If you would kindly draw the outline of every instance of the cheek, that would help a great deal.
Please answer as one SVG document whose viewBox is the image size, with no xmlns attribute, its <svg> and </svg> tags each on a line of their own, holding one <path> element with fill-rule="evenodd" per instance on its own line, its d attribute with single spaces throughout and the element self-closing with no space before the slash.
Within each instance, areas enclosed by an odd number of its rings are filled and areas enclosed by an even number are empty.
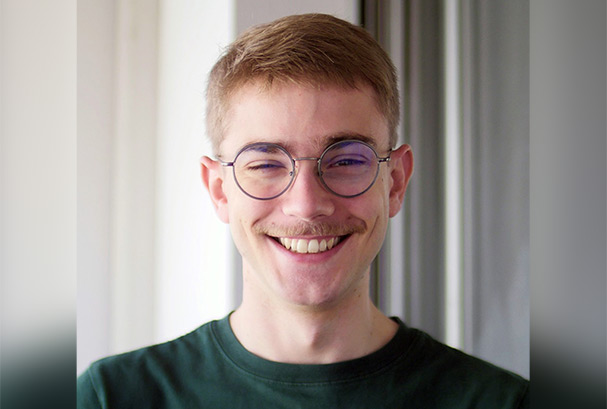
<svg viewBox="0 0 607 409">
<path fill-rule="evenodd" d="M 234 225 L 233 228 L 237 228 L 241 230 L 247 229 L 253 222 L 256 217 L 256 212 L 254 206 L 248 206 L 241 200 L 239 201 L 233 201 L 230 207 L 230 215 L 231 225 Z"/>
<path fill-rule="evenodd" d="M 375 184 L 369 192 L 369 200 L 373 204 L 369 204 L 369 208 L 373 208 L 377 216 L 384 217 L 388 213 L 389 207 L 389 199 L 392 179 L 386 176 L 386 172 L 380 172 L 377 179 Z"/>
<path fill-rule="evenodd" d="M 251 229 L 252 220 L 247 217 L 251 215 L 234 205 L 230 207 L 230 222 L 229 226 L 233 242 L 241 255 L 246 258 L 250 255 Z"/>
<path fill-rule="evenodd" d="M 230 228 L 233 235 L 238 237 L 240 241 L 253 238 L 255 235 L 252 230 L 253 227 L 258 221 L 263 220 L 270 214 L 271 208 L 267 202 L 255 200 L 247 197 L 239 191 L 232 196 L 229 209 L 230 223 Z"/>
<path fill-rule="evenodd" d="M 370 232 L 375 230 L 382 225 L 387 223 L 389 206 L 388 197 L 381 188 L 376 190 L 372 189 L 357 199 L 349 199 L 353 201 L 348 206 L 348 213 L 352 216 L 364 220 Z"/>
</svg>

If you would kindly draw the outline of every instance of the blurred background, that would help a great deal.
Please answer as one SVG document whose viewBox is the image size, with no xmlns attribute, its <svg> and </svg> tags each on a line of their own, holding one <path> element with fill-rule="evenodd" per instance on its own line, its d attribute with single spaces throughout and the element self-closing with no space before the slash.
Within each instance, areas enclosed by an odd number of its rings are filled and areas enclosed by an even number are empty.
<svg viewBox="0 0 607 409">
<path fill-rule="evenodd" d="M 93 0 L 77 2 L 77 310 L 78 374 L 96 359 L 181 336 L 209 320 L 221 318 L 240 304 L 240 258 L 232 243 L 227 226 L 218 221 L 199 178 L 199 157 L 211 153 L 204 126 L 206 76 L 224 48 L 245 28 L 286 15 L 310 12 L 329 13 L 365 27 L 387 49 L 399 71 L 402 106 L 400 142 L 412 145 L 416 164 L 403 211 L 392 220 L 386 243 L 373 266 L 372 296 L 381 309 L 453 346 L 529 377 L 529 6 L 528 1 L 340 0 L 281 1 L 277 0 L 179 0 L 117 1 Z"/>
</svg>

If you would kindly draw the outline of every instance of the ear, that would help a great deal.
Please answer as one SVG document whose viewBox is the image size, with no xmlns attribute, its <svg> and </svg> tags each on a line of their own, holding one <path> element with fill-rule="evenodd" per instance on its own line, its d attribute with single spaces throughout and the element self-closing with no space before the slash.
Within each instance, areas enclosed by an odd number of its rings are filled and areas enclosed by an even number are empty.
<svg viewBox="0 0 607 409">
<path fill-rule="evenodd" d="M 394 217 L 401 209 L 407 185 L 413 172 L 413 155 L 410 146 L 405 144 L 392 152 L 390 162 L 391 176 L 391 185 L 389 199 L 389 216 Z"/>
<path fill-rule="evenodd" d="M 208 157 L 205 156 L 200 159 L 201 165 L 201 174 L 203 184 L 207 190 L 214 206 L 216 212 L 221 221 L 225 223 L 229 223 L 228 201 L 224 191 L 223 180 L 223 171 L 220 163 Z"/>
</svg>

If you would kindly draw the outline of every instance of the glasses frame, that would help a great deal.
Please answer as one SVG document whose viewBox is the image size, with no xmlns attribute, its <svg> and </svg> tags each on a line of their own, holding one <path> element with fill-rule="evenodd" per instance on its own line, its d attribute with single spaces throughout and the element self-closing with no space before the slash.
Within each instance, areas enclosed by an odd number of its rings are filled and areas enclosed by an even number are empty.
<svg viewBox="0 0 607 409">
<path fill-rule="evenodd" d="M 304 157 L 294 158 L 289 151 L 280 145 L 273 143 L 259 142 L 246 145 L 239 150 L 233 161 L 228 162 L 217 159 L 223 167 L 232 167 L 232 172 L 235 182 L 241 191 L 248 197 L 258 200 L 272 200 L 282 195 L 291 187 L 295 180 L 297 173 L 296 161 L 317 161 L 317 174 L 324 188 L 331 193 L 339 197 L 346 198 L 352 198 L 360 196 L 369 190 L 375 183 L 379 174 L 380 164 L 389 162 L 391 158 L 392 149 L 387 157 L 380 157 L 372 145 L 363 141 L 354 139 L 342 140 L 334 143 L 325 148 L 319 157 Z M 269 146 L 274 147 L 284 152 L 291 161 L 292 168 L 289 173 L 291 177 L 290 181 L 284 189 L 272 197 L 264 198 L 257 197 L 247 192 L 240 184 L 236 175 L 235 164 L 241 154 L 246 150 L 256 146 Z M 377 160 L 377 168 L 373 179 L 369 185 L 362 192 L 352 195 L 343 195 L 336 192 L 327 185 L 322 176 L 323 174 L 321 164 L 324 157 L 328 152 L 336 146 L 343 143 L 358 143 L 366 146 L 373 152 Z"/>
</svg>

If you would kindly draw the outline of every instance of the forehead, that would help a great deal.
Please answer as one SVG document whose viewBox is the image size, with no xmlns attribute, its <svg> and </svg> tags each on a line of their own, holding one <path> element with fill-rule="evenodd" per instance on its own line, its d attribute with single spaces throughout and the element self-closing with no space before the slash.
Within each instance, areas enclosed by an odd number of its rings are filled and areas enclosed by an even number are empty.
<svg viewBox="0 0 607 409">
<path fill-rule="evenodd" d="M 374 92 L 370 86 L 360 86 L 355 89 L 346 89 L 334 86 L 313 86 L 293 84 L 276 85 L 269 89 L 265 89 L 254 83 L 242 87 L 232 95 L 227 115 L 227 128 L 219 151 L 226 156 L 232 155 L 245 145 L 257 142 L 270 142 L 282 145 L 294 154 L 303 155 L 314 155 L 331 143 L 341 139 L 361 139 L 381 150 L 388 149 L 389 142 L 387 121 L 378 109 Z"/>
</svg>

